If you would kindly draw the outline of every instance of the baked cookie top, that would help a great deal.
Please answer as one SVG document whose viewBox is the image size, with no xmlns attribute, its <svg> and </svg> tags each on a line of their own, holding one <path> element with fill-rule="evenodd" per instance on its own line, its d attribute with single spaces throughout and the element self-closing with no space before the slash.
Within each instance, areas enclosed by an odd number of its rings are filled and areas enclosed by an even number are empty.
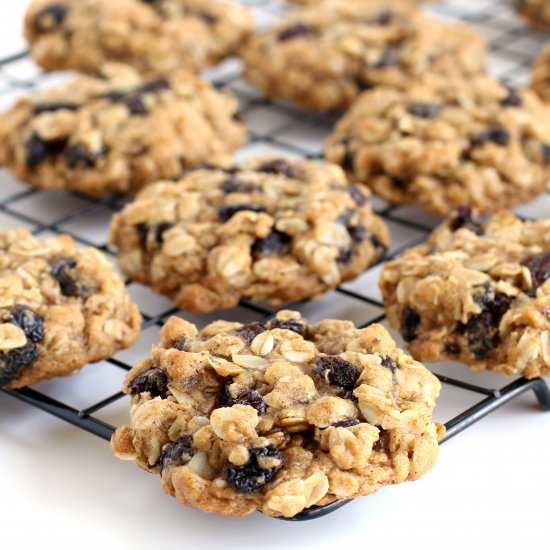
<svg viewBox="0 0 550 550">
<path fill-rule="evenodd" d="M 237 100 L 233 96 L 216 91 L 205 81 L 185 71 L 177 71 L 160 78 L 144 79 L 128 66 L 106 64 L 103 78 L 79 76 L 60 88 L 36 93 L 27 98 L 20 99 L 12 109 L 0 117 L 0 163 L 12 170 L 21 180 L 39 188 L 78 190 L 93 196 L 106 196 L 118 193 L 134 193 L 147 184 L 158 179 L 179 177 L 188 165 L 230 153 L 245 141 L 246 130 L 240 119 Z"/>
<path fill-rule="evenodd" d="M 250 12 L 243 6 L 223 0 L 41 0 L 35 0 L 28 9 L 25 19 L 25 35 L 29 43 L 31 56 L 46 70 L 75 69 L 82 72 L 95 73 L 104 61 L 114 61 L 128 63 L 144 74 L 159 74 L 182 68 L 197 71 L 235 53 L 238 46 L 252 31 L 253 24 Z"/>
<path fill-rule="evenodd" d="M 337 124 L 325 147 L 325 156 L 330 161 L 342 165 L 353 179 L 367 183 L 373 192 L 392 203 L 419 205 L 434 213 L 446 213 L 463 204 L 469 204 L 483 211 L 490 211 L 528 201 L 544 191 L 550 175 L 550 110 L 530 90 L 511 90 L 489 77 L 477 77 L 469 80 L 446 81 L 431 79 L 419 84 L 411 84 L 407 90 L 383 88 L 365 92 Z"/>
<path fill-rule="evenodd" d="M 111 357 L 119 350 L 130 346 L 139 335 L 141 319 L 137 307 L 130 301 L 123 282 L 100 251 L 92 248 L 78 249 L 72 239 L 65 235 L 40 241 L 24 229 L 0 230 L 0 387 L 22 387 L 47 378 L 68 374 L 90 363 Z"/>
<path fill-rule="evenodd" d="M 525 17 L 528 23 L 537 30 L 544 30 L 550 28 L 550 4 L 545 0 L 514 0 L 514 5 L 518 13 Z"/>
<path fill-rule="evenodd" d="M 368 190 L 362 186 L 350 185 L 341 169 L 334 165 L 304 161 L 293 161 L 277 158 L 247 160 L 241 166 L 207 167 L 190 172 L 176 183 L 161 182 L 144 189 L 135 200 L 114 216 L 110 231 L 110 242 L 117 248 L 121 269 L 131 279 L 150 285 L 159 292 L 169 295 L 179 307 L 192 311 L 208 311 L 235 306 L 241 298 L 280 304 L 319 295 L 358 275 L 382 256 L 389 242 L 389 233 L 383 221 L 372 212 Z"/>
<path fill-rule="evenodd" d="M 379 0 L 349 0 L 345 2 L 327 0 L 293 12 L 268 31 L 252 37 L 240 53 L 245 61 L 245 75 L 268 96 L 290 99 L 306 109 L 321 110 L 344 109 L 365 89 L 383 84 L 407 88 L 411 80 L 427 72 L 440 73 L 444 75 L 469 75 L 482 71 L 484 66 L 484 40 L 473 28 L 460 25 L 447 25 L 430 18 L 408 2 L 397 0 L 390 2 Z"/>
<path fill-rule="evenodd" d="M 161 330 L 161 344 L 153 349 L 152 356 L 130 370 L 123 390 L 132 396 L 131 421 L 116 431 L 111 442 L 115 455 L 161 475 L 162 488 L 188 506 L 223 515 L 240 516 L 259 510 L 268 515 L 291 517 L 310 507 L 373 493 L 381 486 L 417 479 L 433 466 L 438 456 L 437 440 L 445 428 L 432 423 L 432 411 L 441 386 L 436 377 L 397 348 L 386 330 L 378 324 L 359 330 L 349 321 L 326 320 L 310 326 L 297 312 L 281 311 L 270 322 L 245 325 L 217 320 L 199 332 L 194 325 L 173 316 Z"/>
<path fill-rule="evenodd" d="M 386 264 L 381 275 L 380 284 L 390 322 L 395 328 L 399 328 L 413 355 L 422 361 L 459 360 L 478 370 L 487 369 L 510 375 L 522 375 L 530 378 L 550 374 L 550 220 L 522 221 L 510 212 L 501 211 L 486 221 L 480 221 L 468 207 L 460 209 L 433 233 L 425 244 L 405 252 L 403 256 Z"/>
<path fill-rule="evenodd" d="M 550 45 L 545 46 L 535 62 L 533 67 L 531 87 L 539 96 L 544 102 L 550 102 Z"/>
</svg>

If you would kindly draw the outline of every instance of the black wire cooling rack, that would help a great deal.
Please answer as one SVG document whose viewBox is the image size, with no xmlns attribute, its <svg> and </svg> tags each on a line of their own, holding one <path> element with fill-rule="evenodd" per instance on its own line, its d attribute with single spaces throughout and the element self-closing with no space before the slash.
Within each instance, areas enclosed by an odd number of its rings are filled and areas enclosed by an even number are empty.
<svg viewBox="0 0 550 550">
<path fill-rule="evenodd" d="M 232 90 L 240 99 L 243 115 L 250 129 L 250 140 L 241 155 L 260 154 L 287 155 L 321 159 L 323 142 L 335 121 L 331 116 L 305 113 L 284 102 L 275 102 L 262 97 L 241 78 L 239 62 L 231 61 L 216 69 L 207 71 L 206 75 L 218 88 Z M 113 252 L 106 243 L 106 228 L 110 215 L 121 207 L 124 201 L 116 198 L 97 201 L 77 193 L 58 195 L 23 187 L 4 173 L 0 182 L 0 226 L 25 226 L 38 236 L 67 233 L 83 246 L 94 246 L 112 257 Z M 545 38 L 534 34 L 510 11 L 502 0 L 449 0 L 432 8 L 436 15 L 448 19 L 465 21 L 478 26 L 489 40 L 489 66 L 493 73 L 511 85 L 525 85 L 529 67 Z M 443 442 L 448 440 L 485 416 L 527 392 L 534 392 L 542 410 L 550 411 L 550 391 L 542 379 L 517 379 L 497 389 L 436 373 L 443 385 L 462 392 L 463 403 L 471 403 L 471 395 L 475 396 L 473 404 L 445 422 L 447 432 Z M 320 301 L 307 301 L 285 307 L 300 310 L 307 318 L 320 317 L 352 318 L 361 327 L 385 321 L 384 308 L 375 286 L 382 261 L 370 269 L 357 281 L 344 285 Z M 115 427 L 98 416 L 126 396 L 120 391 L 107 391 L 80 408 L 36 388 L 1 391 L 108 441 Z M 396 257 L 400 252 L 423 241 L 439 220 L 411 208 L 392 207 L 374 198 L 374 210 L 384 218 L 392 233 L 392 247 L 383 261 Z M 19 94 L 56 84 L 64 76 L 41 74 L 29 60 L 25 51 L 0 57 L 0 105 L 6 108 Z M 156 308 L 142 307 L 143 331 L 160 328 L 170 315 L 183 314 L 160 297 Z M 234 312 L 220 312 L 214 316 L 260 321 L 274 314 L 274 308 L 243 301 Z M 282 1 L 248 0 L 261 25 L 268 25 L 286 9 Z M 115 371 L 121 386 L 123 377 L 133 364 L 123 353 L 104 362 Z M 345 503 L 337 502 L 323 507 L 313 507 L 292 520 L 312 519 L 331 512 Z M 535 212 L 550 212 L 550 194 L 546 193 L 534 208 Z M 127 281 L 128 290 L 141 307 L 138 284 Z M 185 316 L 197 324 L 205 324 L 215 318 L 208 315 Z M 524 213 L 532 217 L 533 206 Z"/>
</svg>

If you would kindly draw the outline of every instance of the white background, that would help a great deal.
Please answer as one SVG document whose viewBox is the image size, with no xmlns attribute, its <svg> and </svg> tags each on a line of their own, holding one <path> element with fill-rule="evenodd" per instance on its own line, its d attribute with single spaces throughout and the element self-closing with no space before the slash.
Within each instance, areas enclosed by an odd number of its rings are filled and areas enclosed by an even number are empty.
<svg viewBox="0 0 550 550">
<path fill-rule="evenodd" d="M 0 549 L 54 546 L 58 548 L 133 548 L 205 548 L 266 550 L 272 548 L 367 548 L 372 549 L 489 548 L 527 547 L 531 542 L 539 548 L 549 548 L 550 444 L 550 414 L 541 413 L 532 394 L 525 395 L 442 446 L 437 467 L 420 481 L 384 489 L 372 497 L 360 499 L 320 520 L 304 523 L 288 523 L 257 515 L 239 519 L 212 516 L 186 508 L 162 492 L 158 478 L 113 457 L 107 443 L 28 406 L 0 392 Z M 40 387 L 60 399 L 87 403 L 103 384 L 116 391 L 123 375 L 101 365 L 86 368 L 78 379 L 47 382 Z M 20 17 L 27 2 L 3 1 L 0 10 L 0 54 L 22 50 Z M 446 388 L 436 418 L 442 422 L 474 402 L 478 397 Z M 475 375 L 462 366 L 442 365 L 435 370 L 492 387 L 502 387 L 508 380 L 492 374 Z M 43 203 L 23 203 L 24 211 L 34 216 L 69 206 L 75 200 L 41 193 Z M 157 334 L 148 332 L 125 358 L 132 362 L 144 355 Z M 492 0 L 458 0 L 453 3 L 502 10 L 505 25 L 513 17 Z M 110 410 L 110 422 L 123 423 L 128 415 L 126 400 Z M 549 214 L 549 202 L 546 197 L 523 209 L 523 213 Z M 0 175 L 0 193 L 25 189 L 4 173 Z M 133 288 L 135 296 L 158 304 L 144 289 Z M 335 306 L 328 297 L 317 309 L 316 316 L 325 307 L 342 309 L 340 301 Z M 0 214 L 0 224 L 7 227 L 15 223 L 9 216 Z M 105 231 L 103 226 L 85 226 L 91 233 Z M 537 47 L 528 40 L 520 42 L 523 49 Z M 261 127 L 265 122 L 256 118 L 249 121 Z"/>
</svg>

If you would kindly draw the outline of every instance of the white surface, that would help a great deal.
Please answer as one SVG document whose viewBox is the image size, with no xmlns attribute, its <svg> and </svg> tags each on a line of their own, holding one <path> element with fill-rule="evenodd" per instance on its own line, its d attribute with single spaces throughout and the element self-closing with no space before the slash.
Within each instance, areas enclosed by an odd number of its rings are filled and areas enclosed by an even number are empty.
<svg viewBox="0 0 550 550">
<path fill-rule="evenodd" d="M 191 548 L 248 549 L 325 548 L 414 549 L 449 548 L 509 548 L 537 544 L 537 548 L 549 548 L 548 497 L 550 490 L 550 414 L 541 414 L 531 393 L 520 398 L 445 444 L 437 467 L 420 481 L 384 489 L 372 497 L 359 499 L 322 520 L 293 524 L 255 515 L 241 519 L 215 517 L 185 508 L 162 492 L 157 478 L 111 456 L 108 444 L 0 392 L 0 548 L 80 548 Z M 88 367 L 78 377 L 42 383 L 39 389 L 78 408 L 85 406 L 119 389 L 123 372 L 106 364 Z M 334 293 L 301 309 L 314 319 L 329 314 L 362 322 L 378 312 Z M 13 204 L 13 211 L 48 220 L 58 218 L 65 210 L 77 206 L 75 198 L 42 193 Z M 3 1 L 1 8 L 0 56 L 23 48 L 18 32 L 21 14 L 27 2 Z M 282 107 L 277 112 L 258 106 L 247 117 L 257 133 L 268 133 L 287 126 L 294 118 L 293 111 Z M 480 397 L 446 387 L 435 416 L 442 422 L 477 401 Z M 476 383 L 500 388 L 508 382 L 503 377 L 487 374 L 477 375 L 462 366 L 437 366 L 437 371 Z M 166 310 L 170 303 L 137 284 L 129 289 L 144 310 L 153 314 Z M 314 152 L 322 141 L 324 130 L 313 124 L 300 132 L 283 131 L 281 142 L 289 142 L 302 135 L 304 149 Z M 67 229 L 103 243 L 106 220 L 100 214 Z M 515 57 L 508 63 L 506 51 L 496 48 L 491 59 L 494 68 L 510 71 L 505 75 L 518 82 L 526 78 Z M 133 349 L 119 355 L 130 363 L 145 355 L 158 334 L 150 328 Z M 445 13 L 461 8 L 497 10 L 495 0 L 457 0 L 448 3 Z M 107 421 L 118 425 L 127 419 L 127 401 L 121 401 L 99 414 Z M 485 32 L 498 42 L 502 30 L 518 23 L 501 7 L 500 23 L 486 26 Z M 375 273 L 367 274 L 349 287 L 376 298 Z M 4 173 L 0 174 L 0 197 L 10 196 L 26 189 Z M 548 195 L 520 211 L 525 214 L 548 215 L 550 203 Z M 403 226 L 392 224 L 394 243 L 399 245 L 418 236 Z M 542 41 L 527 34 L 520 42 L 522 52 L 532 56 Z M 33 77 L 38 71 L 26 59 L 14 68 L 18 77 Z M 230 86 L 251 99 L 255 93 L 244 82 Z M 8 214 L 0 213 L 0 226 L 11 226 L 18 221 Z M 402 216 L 425 219 L 421 212 L 402 208 Z M 9 106 L 15 94 L 0 94 L 1 106 Z M 245 153 L 266 151 L 265 143 L 246 148 Z M 251 313 L 228 312 L 224 317 Z M 56 83 L 57 75 L 46 80 Z"/>
</svg>

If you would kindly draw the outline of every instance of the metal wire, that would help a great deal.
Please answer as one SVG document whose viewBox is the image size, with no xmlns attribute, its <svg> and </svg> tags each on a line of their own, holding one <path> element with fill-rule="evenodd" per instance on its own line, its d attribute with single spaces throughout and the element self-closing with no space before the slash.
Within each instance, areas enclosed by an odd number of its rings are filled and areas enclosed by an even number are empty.
<svg viewBox="0 0 550 550">
<path fill-rule="evenodd" d="M 242 154 L 266 153 L 295 155 L 300 157 L 322 158 L 322 142 L 334 123 L 334 117 L 303 112 L 288 104 L 263 98 L 242 80 L 238 62 L 228 62 L 221 69 L 207 71 L 207 75 L 218 88 L 231 90 L 239 97 L 243 114 L 250 127 L 250 140 Z M 507 4 L 501 0 L 450 0 L 431 9 L 438 16 L 465 21 L 478 26 L 488 37 L 490 67 L 497 76 L 511 85 L 526 84 L 527 70 L 545 38 L 534 34 L 506 8 Z M 69 234 L 81 245 L 94 246 L 109 254 L 113 254 L 105 240 L 98 241 L 79 229 L 79 224 L 88 224 L 91 217 L 102 214 L 110 215 L 121 207 L 122 201 L 116 197 L 98 201 L 77 193 L 69 194 L 78 205 L 52 220 L 38 219 L 27 211 L 26 205 L 35 200 L 40 201 L 44 195 L 40 190 L 16 188 L 13 193 L 0 191 L 0 218 L 3 214 L 9 224 L 30 226 L 34 234 Z M 484 397 L 480 401 L 447 421 L 446 441 L 490 413 L 526 392 L 534 391 L 542 410 L 550 411 L 550 393 L 543 379 L 528 380 L 521 378 L 499 389 L 493 389 L 436 373 L 443 385 Z M 106 440 L 110 440 L 114 427 L 96 415 L 125 397 L 122 392 L 108 393 L 80 408 L 75 408 L 32 387 L 18 390 L 2 390 L 7 394 Z M 394 257 L 404 250 L 423 241 L 439 220 L 405 207 L 391 207 L 375 198 L 374 207 L 390 226 L 394 244 L 384 261 Z M 14 52 L 0 59 L 0 100 L 3 104 L 22 91 L 32 90 L 43 86 L 49 76 L 32 69 L 24 52 Z M 364 326 L 385 320 L 383 305 L 373 284 L 359 285 L 352 283 L 335 290 L 336 304 L 346 300 L 360 307 L 362 318 L 358 325 Z M 286 9 L 283 2 L 266 0 L 247 0 L 247 4 L 251 6 L 262 21 L 268 21 L 279 16 Z M 162 326 L 167 317 L 178 312 L 177 308 L 169 306 L 154 314 L 143 311 L 143 329 Z M 267 306 L 243 302 L 240 310 L 258 320 L 274 314 L 274 309 Z M 292 520 L 313 519 L 331 512 L 346 503 L 337 502 L 327 506 L 310 509 Z M 132 365 L 117 357 L 106 362 L 120 373 L 120 382 Z M 360 278 L 366 281 L 375 276 L 380 262 Z M 312 301 L 287 306 L 302 311 L 311 307 Z M 205 323 L 208 316 L 198 316 Z M 136 283 L 126 282 L 130 289 Z M 544 198 L 550 203 L 550 194 Z"/>
</svg>

